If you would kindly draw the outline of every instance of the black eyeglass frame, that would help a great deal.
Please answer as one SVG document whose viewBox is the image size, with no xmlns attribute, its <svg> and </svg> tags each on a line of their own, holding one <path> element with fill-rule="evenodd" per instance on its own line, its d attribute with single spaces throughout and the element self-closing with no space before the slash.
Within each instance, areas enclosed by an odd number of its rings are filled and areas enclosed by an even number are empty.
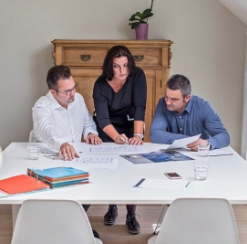
<svg viewBox="0 0 247 244">
<path fill-rule="evenodd" d="M 79 85 L 76 83 L 75 82 L 75 86 L 73 88 L 63 92 L 56 89 L 54 89 L 54 90 L 67 96 L 69 96 L 71 92 L 75 91 L 77 86 Z"/>
</svg>

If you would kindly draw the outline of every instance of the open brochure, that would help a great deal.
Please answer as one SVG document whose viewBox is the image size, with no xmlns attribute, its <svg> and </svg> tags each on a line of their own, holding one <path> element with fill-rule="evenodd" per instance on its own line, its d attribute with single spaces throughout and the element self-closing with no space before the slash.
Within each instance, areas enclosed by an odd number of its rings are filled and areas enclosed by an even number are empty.
<svg viewBox="0 0 247 244">
<path fill-rule="evenodd" d="M 183 154 L 176 151 L 172 151 L 158 150 L 160 151 L 156 151 L 147 153 L 138 154 L 120 155 L 120 156 L 134 164 L 138 164 L 157 163 L 161 163 L 169 161 L 176 161 L 195 160 Z"/>
</svg>

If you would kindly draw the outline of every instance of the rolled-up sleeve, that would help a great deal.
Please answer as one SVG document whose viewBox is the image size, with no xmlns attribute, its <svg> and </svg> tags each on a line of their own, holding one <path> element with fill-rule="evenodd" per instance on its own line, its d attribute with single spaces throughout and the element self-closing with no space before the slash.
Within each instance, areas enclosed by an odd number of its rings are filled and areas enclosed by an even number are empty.
<svg viewBox="0 0 247 244">
<path fill-rule="evenodd" d="M 147 93 L 147 87 L 146 78 L 144 72 L 141 70 L 140 70 L 135 77 L 134 81 L 133 82 L 133 102 L 135 110 L 134 120 L 137 120 L 144 121 L 146 107 Z"/>
<path fill-rule="evenodd" d="M 209 103 L 206 103 L 202 114 L 203 116 L 202 120 L 204 121 L 204 127 L 210 136 L 211 137 L 207 140 L 209 141 L 211 145 L 211 149 L 216 149 L 228 146 L 230 143 L 230 137 L 221 120 L 217 113 L 214 110 Z"/>
</svg>

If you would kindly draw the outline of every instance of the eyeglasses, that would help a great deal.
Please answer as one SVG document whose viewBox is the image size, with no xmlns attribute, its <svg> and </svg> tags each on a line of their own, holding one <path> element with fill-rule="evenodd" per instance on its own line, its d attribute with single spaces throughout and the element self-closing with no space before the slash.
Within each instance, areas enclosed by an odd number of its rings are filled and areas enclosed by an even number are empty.
<svg viewBox="0 0 247 244">
<path fill-rule="evenodd" d="M 73 92 L 75 91 L 77 86 L 78 86 L 78 84 L 74 84 L 76 85 L 71 89 L 67 90 L 63 92 L 62 92 L 58 90 L 56 90 L 56 91 L 65 95 L 68 96 Z"/>
</svg>

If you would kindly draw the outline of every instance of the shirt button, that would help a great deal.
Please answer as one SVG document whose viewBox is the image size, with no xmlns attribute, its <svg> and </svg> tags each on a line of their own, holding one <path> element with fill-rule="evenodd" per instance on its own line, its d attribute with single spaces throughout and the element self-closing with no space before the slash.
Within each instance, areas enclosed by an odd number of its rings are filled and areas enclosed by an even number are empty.
<svg viewBox="0 0 247 244">
<path fill-rule="evenodd" d="M 181 116 L 178 117 L 181 118 Z"/>
<path fill-rule="evenodd" d="M 182 131 L 182 128 L 180 128 L 180 131 Z"/>
</svg>

